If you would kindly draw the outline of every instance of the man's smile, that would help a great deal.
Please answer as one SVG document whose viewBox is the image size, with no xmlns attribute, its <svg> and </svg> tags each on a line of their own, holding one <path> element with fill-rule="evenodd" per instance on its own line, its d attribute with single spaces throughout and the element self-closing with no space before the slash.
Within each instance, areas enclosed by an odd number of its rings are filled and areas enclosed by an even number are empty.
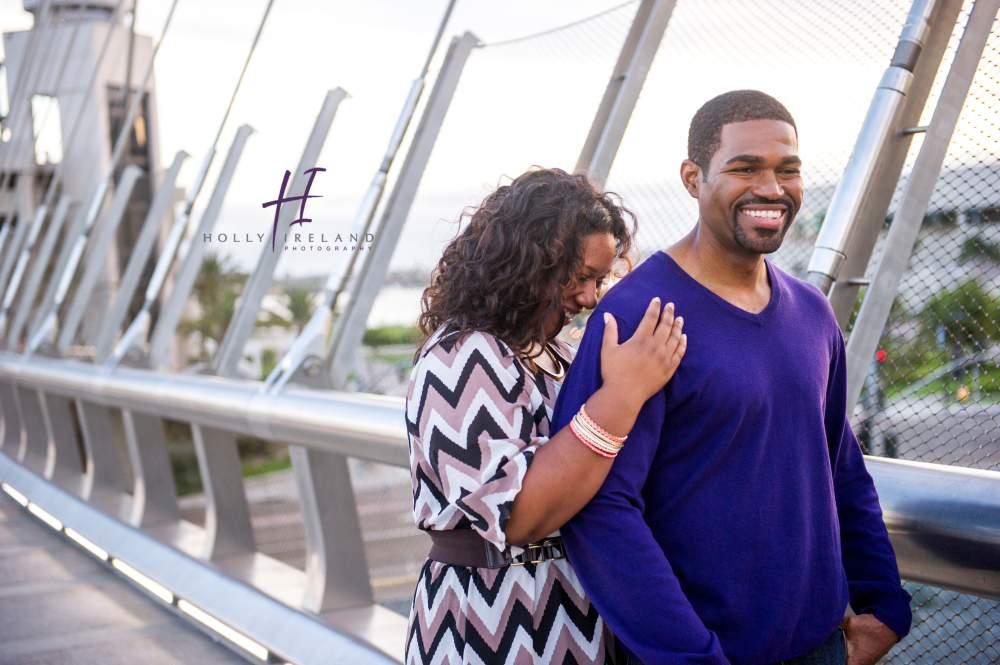
<svg viewBox="0 0 1000 665">
<path fill-rule="evenodd" d="M 745 221 L 760 227 L 777 230 L 781 228 L 784 222 L 787 211 L 787 207 L 780 204 L 771 205 L 751 204 L 752 205 L 740 206 L 737 210 L 739 215 L 745 218 Z"/>
</svg>

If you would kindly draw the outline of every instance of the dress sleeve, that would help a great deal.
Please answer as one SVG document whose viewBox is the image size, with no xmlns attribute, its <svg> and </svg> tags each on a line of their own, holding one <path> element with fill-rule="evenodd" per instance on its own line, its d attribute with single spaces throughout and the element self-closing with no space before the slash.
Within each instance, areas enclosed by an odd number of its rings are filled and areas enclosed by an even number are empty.
<svg viewBox="0 0 1000 665">
<path fill-rule="evenodd" d="M 851 607 L 856 614 L 870 613 L 895 632 L 901 639 L 908 634 L 912 620 L 909 593 L 902 587 L 895 556 L 884 522 L 874 482 L 867 471 L 860 446 L 847 419 L 846 392 L 846 355 L 843 339 L 837 329 L 828 383 L 825 422 L 833 474 L 835 495 L 841 534 L 842 559 L 848 583 Z"/>
<path fill-rule="evenodd" d="M 423 355 L 414 367 L 407 404 L 407 420 L 414 491 L 414 511 L 418 526 L 428 531 L 470 527 L 503 551 L 507 546 L 505 528 L 514 498 L 520 490 L 534 451 L 548 439 L 537 434 L 536 415 L 544 406 L 539 398 L 533 398 L 534 382 L 506 346 L 492 336 L 476 332 L 453 344 L 439 343 Z"/>
<path fill-rule="evenodd" d="M 642 491 L 658 446 L 665 416 L 665 398 L 661 391 L 643 406 L 623 448 L 616 458 L 608 476 L 598 493 L 579 513 L 560 529 L 573 568 L 600 615 L 631 652 L 646 664 L 728 665 L 718 637 L 704 625 L 686 596 L 663 551 L 643 518 L 645 503 Z M 581 406 L 601 385 L 600 350 L 605 327 L 599 309 L 590 319 L 584 337 L 557 402 L 553 432 L 566 425 Z M 618 317 L 619 342 L 624 343 L 634 332 Z"/>
</svg>

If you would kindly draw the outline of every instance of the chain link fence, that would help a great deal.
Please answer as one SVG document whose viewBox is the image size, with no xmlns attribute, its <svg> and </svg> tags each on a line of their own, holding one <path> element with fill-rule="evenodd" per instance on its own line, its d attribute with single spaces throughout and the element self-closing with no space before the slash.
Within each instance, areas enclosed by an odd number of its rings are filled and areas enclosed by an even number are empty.
<svg viewBox="0 0 1000 665">
<path fill-rule="evenodd" d="M 687 123 L 699 105 L 716 94 L 735 88 L 757 88 L 772 94 L 788 106 L 798 124 L 806 194 L 801 211 L 782 248 L 770 258 L 781 268 L 802 279 L 829 201 L 842 174 L 876 85 L 889 60 L 910 3 L 905 1 L 808 0 L 794 4 L 757 0 L 694 2 L 679 1 L 608 181 L 609 188 L 622 194 L 640 216 L 640 246 L 646 255 L 679 240 L 694 226 L 698 207 L 682 187 L 675 168 L 685 154 Z M 995 122 L 1000 93 L 1000 33 L 994 28 L 937 184 L 921 232 L 852 424 L 868 454 L 994 470 L 1000 462 L 1000 221 L 1000 130 Z M 997 663 L 1000 633 L 1000 607 L 997 602 L 907 582 L 916 618 L 911 634 L 885 661 L 895 663 Z M 920 124 L 927 125 L 973 4 L 966 1 Z M 874 274 L 886 234 L 922 140 L 916 138 L 866 276 Z M 762 35 L 773 35 L 776 17 L 781 17 L 781 39 L 764 43 Z"/>
<path fill-rule="evenodd" d="M 831 197 L 844 170 L 873 93 L 891 57 L 910 4 L 908 0 L 804 0 L 793 4 L 770 0 L 679 0 L 607 182 L 639 216 L 639 247 L 643 257 L 672 244 L 694 227 L 698 208 L 681 185 L 677 167 L 686 154 L 687 126 L 696 109 L 712 96 L 731 89 L 758 88 L 782 100 L 797 119 L 806 190 L 802 208 L 781 249 L 769 258 L 786 271 L 802 279 Z M 1000 102 L 1000 32 L 995 29 L 971 89 L 922 229 L 852 424 L 869 454 L 995 470 L 1000 462 L 1000 179 L 996 110 Z M 513 177 L 534 164 L 572 169 L 589 127 L 589 114 L 562 114 L 569 107 L 595 110 L 639 2 L 633 0 L 582 22 L 519 40 L 483 46 L 471 56 L 433 154 L 399 246 L 420 253 L 416 263 L 428 271 L 453 233 L 462 208 L 479 202 L 503 174 Z M 1000 609 L 995 601 L 909 583 L 916 618 L 912 633 L 885 661 L 894 663 L 997 663 Z M 393 470 L 370 465 L 352 471 L 371 479 L 358 506 L 367 539 L 381 543 L 369 560 L 379 601 L 405 612 L 417 573 L 412 560 L 427 544 L 413 540 L 409 527 L 408 481 Z M 358 390 L 404 395 L 412 346 L 363 351 L 354 377 Z M 927 125 L 973 3 L 966 1 L 921 122 Z M 874 272 L 885 236 L 922 140 L 916 136 L 868 273 Z"/>
</svg>

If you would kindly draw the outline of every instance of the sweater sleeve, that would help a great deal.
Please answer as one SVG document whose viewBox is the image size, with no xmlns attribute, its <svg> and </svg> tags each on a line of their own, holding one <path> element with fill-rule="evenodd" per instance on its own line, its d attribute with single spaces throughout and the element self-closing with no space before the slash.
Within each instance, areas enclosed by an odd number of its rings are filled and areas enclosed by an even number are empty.
<svg viewBox="0 0 1000 665">
<path fill-rule="evenodd" d="M 675 664 L 728 664 L 717 636 L 706 628 L 685 596 L 667 558 L 643 518 L 644 508 L 643 488 L 658 445 L 665 414 L 665 399 L 662 391 L 644 405 L 602 488 L 586 507 L 560 529 L 573 568 L 600 615 L 629 650 L 646 665 Z M 556 406 L 554 432 L 567 425 L 579 408 L 601 385 L 600 352 L 604 326 L 602 314 L 598 310 L 590 319 L 584 336 Z M 616 316 L 621 343 L 633 334 L 628 325 Z"/>
<path fill-rule="evenodd" d="M 844 340 L 837 330 L 827 394 L 825 421 L 841 535 L 842 560 L 848 583 L 851 607 L 856 614 L 872 614 L 902 638 L 909 634 L 912 618 L 909 593 L 902 587 L 893 548 L 889 540 L 873 479 L 867 471 L 861 449 L 847 418 L 846 391 L 846 356 Z"/>
</svg>

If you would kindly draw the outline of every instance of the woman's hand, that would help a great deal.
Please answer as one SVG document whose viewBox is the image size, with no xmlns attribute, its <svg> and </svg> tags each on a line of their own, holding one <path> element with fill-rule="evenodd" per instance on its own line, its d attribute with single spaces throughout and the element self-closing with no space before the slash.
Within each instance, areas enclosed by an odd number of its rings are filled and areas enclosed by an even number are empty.
<svg viewBox="0 0 1000 665">
<path fill-rule="evenodd" d="M 669 304 L 660 311 L 660 301 L 657 297 L 651 303 L 632 338 L 623 344 L 618 344 L 618 332 L 614 316 L 607 315 L 601 353 L 603 385 L 586 402 L 587 414 L 611 435 L 627 436 L 643 404 L 666 384 L 674 374 L 686 349 L 686 336 L 681 333 L 683 322 L 680 317 L 675 319 L 673 305 Z M 574 515 L 596 494 L 612 465 L 612 459 L 598 455 L 579 441 L 567 425 L 536 451 L 521 488 L 513 502 L 511 515 L 505 528 L 508 542 L 517 545 L 533 542 L 555 531 Z"/>
<path fill-rule="evenodd" d="M 614 316 L 605 313 L 605 326 L 601 354 L 601 371 L 604 384 L 638 409 L 670 381 L 685 353 L 687 342 L 686 335 L 682 334 L 683 317 L 674 317 L 674 304 L 669 302 L 660 312 L 660 298 L 653 298 L 634 335 L 624 344 L 619 344 L 617 324 Z"/>
</svg>

